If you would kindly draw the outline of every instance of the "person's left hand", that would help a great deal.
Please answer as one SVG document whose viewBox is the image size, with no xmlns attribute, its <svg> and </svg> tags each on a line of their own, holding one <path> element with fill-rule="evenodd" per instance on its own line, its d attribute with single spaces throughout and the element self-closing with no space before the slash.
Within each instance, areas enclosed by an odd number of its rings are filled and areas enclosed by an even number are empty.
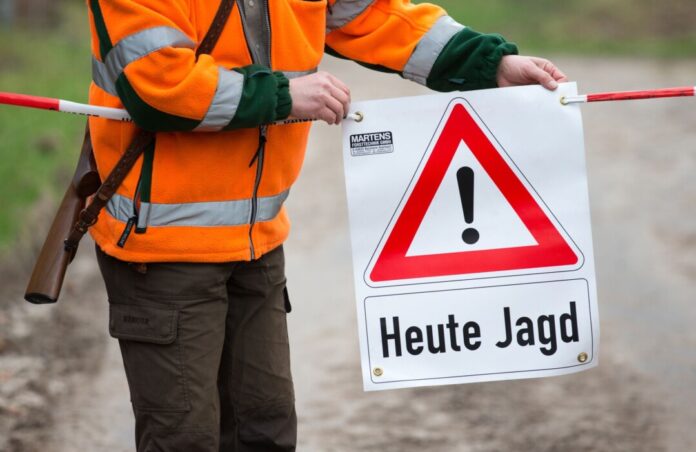
<svg viewBox="0 0 696 452">
<path fill-rule="evenodd" d="M 503 57 L 499 66 L 497 76 L 497 82 L 499 87 L 503 87 L 536 84 L 540 84 L 550 90 L 555 90 L 558 86 L 558 82 L 563 82 L 567 81 L 567 77 L 556 66 L 546 59 L 534 57 L 511 55 Z"/>
</svg>

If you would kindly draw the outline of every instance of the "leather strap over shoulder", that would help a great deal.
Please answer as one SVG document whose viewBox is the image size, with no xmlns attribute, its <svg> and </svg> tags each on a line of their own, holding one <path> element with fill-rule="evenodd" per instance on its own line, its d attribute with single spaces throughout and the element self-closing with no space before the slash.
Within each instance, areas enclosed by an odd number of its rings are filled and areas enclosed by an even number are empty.
<svg viewBox="0 0 696 452">
<path fill-rule="evenodd" d="M 143 130 L 139 130 L 135 138 L 106 179 L 99 188 L 89 205 L 84 209 L 80 213 L 77 221 L 69 235 L 64 242 L 65 250 L 74 254 L 77 249 L 78 243 L 90 227 L 96 223 L 100 212 L 115 193 L 132 168 L 139 157 L 154 139 L 155 134 L 151 132 Z"/>
<path fill-rule="evenodd" d="M 200 56 L 202 54 L 210 54 L 216 45 L 223 30 L 234 7 L 235 0 L 221 0 L 219 7 L 209 29 L 197 49 L 196 56 Z"/>
</svg>

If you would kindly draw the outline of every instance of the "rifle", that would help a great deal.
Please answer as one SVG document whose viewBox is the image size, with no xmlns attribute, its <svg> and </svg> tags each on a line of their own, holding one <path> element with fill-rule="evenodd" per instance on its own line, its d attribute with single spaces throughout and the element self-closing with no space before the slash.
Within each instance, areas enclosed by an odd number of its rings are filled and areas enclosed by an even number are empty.
<svg viewBox="0 0 696 452">
<path fill-rule="evenodd" d="M 67 268 L 74 257 L 80 240 L 90 226 L 96 223 L 99 213 L 116 191 L 146 147 L 153 143 L 155 135 L 151 132 L 138 130 L 133 141 L 122 156 L 104 182 L 102 184 L 96 170 L 88 124 L 75 175 L 67 190 L 36 263 L 25 293 L 25 300 L 36 304 L 55 303 L 58 299 Z M 0 103 L 99 116 L 126 121 L 130 119 L 126 111 L 110 108 L 88 106 L 55 99 L 0 93 Z M 235 4 L 235 0 L 222 0 L 209 29 L 196 52 L 196 56 L 211 53 L 217 42 Z M 93 195 L 91 202 L 87 206 L 86 199 Z"/>
<path fill-rule="evenodd" d="M 55 303 L 59 297 L 67 267 L 73 259 L 77 249 L 76 245 L 70 248 L 66 247 L 65 241 L 73 229 L 86 205 L 87 198 L 96 193 L 101 184 L 93 154 L 89 128 L 87 123 L 80 155 L 75 172 L 54 219 L 35 265 L 25 293 L 25 299 L 31 303 L 38 304 Z"/>
<path fill-rule="evenodd" d="M 112 197 L 145 149 L 154 143 L 155 133 L 138 129 L 133 140 L 105 180 L 101 182 L 97 171 L 88 126 L 77 169 L 72 182 L 69 186 L 38 259 L 25 294 L 25 300 L 36 304 L 55 303 L 58 299 L 67 267 L 74 257 L 80 240 L 91 226 L 95 224 L 101 211 Z M 93 194 L 89 204 L 85 199 Z"/>
</svg>

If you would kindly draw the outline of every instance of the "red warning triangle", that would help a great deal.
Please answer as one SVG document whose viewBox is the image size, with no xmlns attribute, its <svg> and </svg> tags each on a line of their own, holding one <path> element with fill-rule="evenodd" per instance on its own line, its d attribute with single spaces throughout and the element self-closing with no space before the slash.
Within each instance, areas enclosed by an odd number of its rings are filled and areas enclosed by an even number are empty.
<svg viewBox="0 0 696 452">
<path fill-rule="evenodd" d="M 377 282 L 532 269 L 574 265 L 578 263 L 579 258 L 522 182 L 463 105 L 456 103 L 412 191 L 392 229 L 369 275 L 372 281 Z M 408 251 L 429 208 L 462 141 L 466 144 L 536 241 L 536 245 L 424 255 L 407 256 Z"/>
</svg>

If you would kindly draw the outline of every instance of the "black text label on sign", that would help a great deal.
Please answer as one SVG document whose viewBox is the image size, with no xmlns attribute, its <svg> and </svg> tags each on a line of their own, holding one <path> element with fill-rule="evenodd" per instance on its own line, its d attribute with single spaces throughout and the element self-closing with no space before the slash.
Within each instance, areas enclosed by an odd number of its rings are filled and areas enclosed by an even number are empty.
<svg viewBox="0 0 696 452">
<path fill-rule="evenodd" d="M 393 134 L 389 131 L 379 132 L 358 134 L 350 136 L 350 148 L 352 156 L 363 156 L 379 154 L 385 154 L 394 152 Z"/>
<path fill-rule="evenodd" d="M 427 282 L 434 278 L 470 279 L 473 275 L 484 277 L 508 274 L 544 273 L 555 269 L 563 271 L 576 270 L 583 265 L 582 254 L 545 206 L 523 182 L 523 177 L 505 154 L 485 132 L 482 126 L 477 123 L 473 109 L 467 104 L 459 102 L 449 109 L 441 129 L 417 172 L 413 182 L 385 233 L 365 273 L 366 283 L 375 286 Z M 410 255 L 409 250 L 441 185 L 450 182 L 444 180 L 451 163 L 463 142 L 481 167 L 481 172 L 491 179 L 509 206 L 533 239 L 534 243 L 520 246 L 508 246 L 485 249 L 441 251 L 426 254 Z M 472 227 L 474 216 L 474 179 L 484 175 L 474 173 L 473 169 L 465 166 L 457 170 L 456 179 L 459 189 L 461 207 L 452 206 L 452 210 L 463 209 L 466 224 L 464 229 L 459 229 L 462 241 L 469 245 L 476 244 L 485 231 Z M 486 209 L 485 204 L 478 209 Z"/>
<path fill-rule="evenodd" d="M 462 345 L 466 350 L 475 351 L 481 347 L 481 326 L 476 322 L 470 321 L 460 324 L 454 314 L 449 314 L 446 322 L 426 325 L 424 330 L 418 326 L 402 326 L 399 317 L 393 317 L 389 320 L 384 317 L 380 318 L 380 328 L 382 344 L 382 357 L 387 359 L 391 356 L 402 357 L 404 347 L 406 352 L 414 356 L 419 355 L 425 351 L 434 354 L 462 351 Z M 510 306 L 504 307 L 500 318 L 505 327 L 505 335 L 494 344 L 500 348 L 507 348 L 514 344 L 523 347 L 537 347 L 541 353 L 548 356 L 557 353 L 559 341 L 567 343 L 579 341 L 576 302 L 570 302 L 568 312 L 561 314 L 557 321 L 555 314 L 541 315 L 535 320 L 525 316 L 513 319 Z"/>
<path fill-rule="evenodd" d="M 437 378 L 442 378 L 442 369 L 448 369 L 444 376 L 452 378 L 554 369 L 588 365 L 592 362 L 593 338 L 593 325 L 587 281 L 582 279 L 515 285 L 372 297 L 365 300 L 366 323 L 371 366 L 382 368 L 385 374 L 374 383 Z M 580 363 L 576 357 L 586 353 L 589 359 Z M 518 300 L 535 300 L 533 306 Z M 428 306 L 427 312 L 414 308 Z M 410 375 L 407 379 L 400 375 Z"/>
</svg>

